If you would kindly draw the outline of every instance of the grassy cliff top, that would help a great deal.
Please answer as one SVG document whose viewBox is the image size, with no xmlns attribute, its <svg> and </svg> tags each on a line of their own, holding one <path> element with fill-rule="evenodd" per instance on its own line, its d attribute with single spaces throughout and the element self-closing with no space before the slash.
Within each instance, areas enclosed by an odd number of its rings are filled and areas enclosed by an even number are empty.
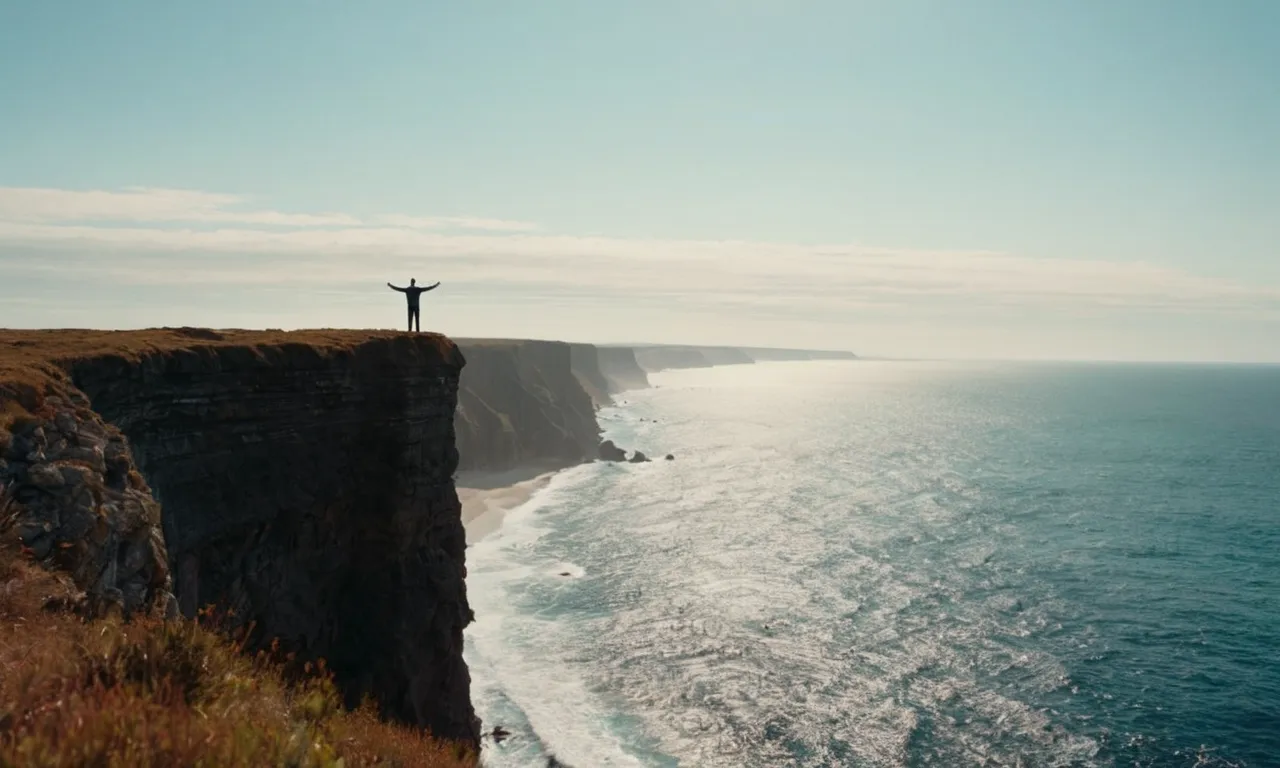
<svg viewBox="0 0 1280 768">
<path fill-rule="evenodd" d="M 415 339 L 417 344 L 433 347 L 443 362 L 456 355 L 456 347 L 447 337 L 434 333 L 410 334 L 395 331 L 324 329 L 290 331 L 187 328 L 160 328 L 143 330 L 111 331 L 75 329 L 21 330 L 0 329 L 0 400 L 9 399 L 28 401 L 63 381 L 65 368 L 77 362 L 93 358 L 114 357 L 129 360 L 187 350 L 226 348 L 308 348 L 325 352 L 346 351 L 373 340 Z"/>
</svg>

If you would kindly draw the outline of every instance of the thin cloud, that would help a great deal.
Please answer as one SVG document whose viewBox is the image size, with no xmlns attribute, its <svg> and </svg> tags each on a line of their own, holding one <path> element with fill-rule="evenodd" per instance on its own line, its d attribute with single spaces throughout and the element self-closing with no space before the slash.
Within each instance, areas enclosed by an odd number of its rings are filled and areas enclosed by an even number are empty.
<svg viewBox="0 0 1280 768">
<path fill-rule="evenodd" d="M 435 230 L 440 229 L 473 230 L 503 232 L 523 232 L 534 231 L 540 228 L 535 223 L 476 217 L 433 217 L 398 215 L 382 215 L 375 218 L 376 223 L 392 227 Z"/>
<path fill-rule="evenodd" d="M 88 191 L 41 188 L 0 187 L 0 219 L 9 222 L 177 222 L 228 223 L 294 227 L 359 226 L 358 218 L 339 213 L 297 214 L 268 210 L 235 210 L 248 202 L 240 196 L 191 190 L 133 187 L 117 191 L 93 190 Z"/>
<path fill-rule="evenodd" d="M 369 222 L 344 213 L 294 213 L 251 208 L 249 199 L 238 195 L 179 189 L 130 187 L 119 190 L 70 190 L 50 188 L 0 187 L 0 221 L 11 223 L 189 223 L 251 225 L 275 227 L 304 228 L 387 226 L 412 229 L 462 230 L 522 232 L 538 229 L 533 223 L 478 217 L 454 216 L 431 217 L 390 214 L 375 216 Z"/>
<path fill-rule="evenodd" d="M 364 222 L 342 214 L 289 214 L 272 211 L 233 211 L 245 201 L 237 196 L 175 190 L 135 189 L 117 193 L 0 188 L 0 276 L 9 280 L 72 273 L 121 284 L 263 286 L 285 281 L 335 288 L 365 284 L 371 274 L 399 275 L 408 264 L 432 279 L 442 276 L 454 284 L 503 285 L 506 292 L 570 297 L 676 301 L 691 307 L 748 306 L 778 311 L 800 308 L 817 316 L 877 307 L 915 307 L 924 312 L 969 307 L 1052 307 L 1065 311 L 1125 309 L 1144 311 L 1280 312 L 1280 287 L 1246 284 L 1148 263 L 1073 259 L 1038 259 L 1000 252 L 896 248 L 839 243 L 812 245 L 741 241 L 632 239 L 542 234 L 532 224 L 484 218 L 381 215 Z"/>
</svg>

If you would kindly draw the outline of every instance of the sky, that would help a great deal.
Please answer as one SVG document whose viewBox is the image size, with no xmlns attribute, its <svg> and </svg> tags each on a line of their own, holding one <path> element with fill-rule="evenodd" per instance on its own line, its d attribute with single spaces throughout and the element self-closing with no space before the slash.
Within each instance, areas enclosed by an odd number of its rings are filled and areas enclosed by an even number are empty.
<svg viewBox="0 0 1280 768">
<path fill-rule="evenodd" d="M 10 2 L 0 4 L 0 327 L 400 327 L 405 303 L 385 283 L 443 283 L 424 298 L 423 327 L 453 335 L 839 348 L 879 357 L 1280 361 L 1280 45 L 1280 4 L 1271 0 L 574 0 L 437 2 L 432 0 L 223 0 L 215 4 L 143 0 Z"/>
</svg>

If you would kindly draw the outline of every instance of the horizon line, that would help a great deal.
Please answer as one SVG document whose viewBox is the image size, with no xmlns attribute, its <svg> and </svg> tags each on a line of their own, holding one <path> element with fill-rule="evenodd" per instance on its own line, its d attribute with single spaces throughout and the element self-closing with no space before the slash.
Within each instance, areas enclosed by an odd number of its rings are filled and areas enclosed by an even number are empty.
<svg viewBox="0 0 1280 768">
<path fill-rule="evenodd" d="M 550 342 L 620 348 L 664 347 L 749 350 L 847 354 L 854 356 L 844 362 L 961 363 L 1018 363 L 1115 365 L 1280 367 L 1280 359 L 1270 360 L 1204 359 L 1159 359 L 1040 357 L 922 357 L 859 353 L 852 350 L 816 347 L 784 347 L 754 344 L 670 342 L 626 342 L 498 336 L 471 336 L 427 330 L 420 333 L 436 333 L 452 340 L 488 340 Z M 83 331 L 130 332 L 192 329 L 218 331 L 305 333 L 309 331 L 388 331 L 413 335 L 395 328 L 371 327 L 246 328 L 178 325 L 119 328 L 89 327 L 37 327 L 3 326 L 0 331 L 53 331 L 66 332 Z M 771 362 L 840 362 L 840 360 L 766 361 Z"/>
</svg>

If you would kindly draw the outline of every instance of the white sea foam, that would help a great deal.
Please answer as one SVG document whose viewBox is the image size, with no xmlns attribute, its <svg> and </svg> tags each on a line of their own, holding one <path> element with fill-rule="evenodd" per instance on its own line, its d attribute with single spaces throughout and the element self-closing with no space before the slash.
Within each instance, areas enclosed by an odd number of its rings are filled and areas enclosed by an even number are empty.
<svg viewBox="0 0 1280 768">
<path fill-rule="evenodd" d="M 535 652 L 538 643 L 546 643 L 560 631 L 553 619 L 545 619 L 513 610 L 510 596 L 532 584 L 552 582 L 565 572 L 581 578 L 584 569 L 567 563 L 541 564 L 527 552 L 549 530 L 539 514 L 555 504 L 591 471 L 588 467 L 560 474 L 525 504 L 509 513 L 501 528 L 469 548 L 468 596 L 477 619 L 466 631 L 465 653 L 472 675 L 473 699 L 487 732 L 500 725 L 513 735 L 499 744 L 487 737 L 482 748 L 487 767 L 544 765 L 549 754 L 572 766 L 638 766 L 643 764 L 626 753 L 608 726 L 610 711 L 598 704 L 577 673 L 556 660 Z"/>
</svg>

